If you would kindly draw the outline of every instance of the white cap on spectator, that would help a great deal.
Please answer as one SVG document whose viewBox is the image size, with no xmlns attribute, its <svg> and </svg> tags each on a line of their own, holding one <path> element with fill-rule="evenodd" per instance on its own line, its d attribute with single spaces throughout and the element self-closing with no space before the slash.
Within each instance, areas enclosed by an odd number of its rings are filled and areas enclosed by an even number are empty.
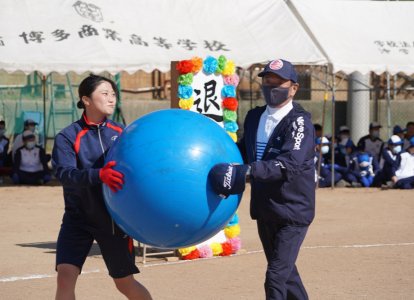
<svg viewBox="0 0 414 300">
<path fill-rule="evenodd" d="M 349 127 L 348 127 L 345 125 L 339 127 L 339 132 L 350 131 Z"/>
<path fill-rule="evenodd" d="M 26 139 L 35 138 L 35 136 L 33 132 L 29 130 L 25 130 L 23 133 L 22 137 L 24 138 L 22 139 Z"/>
</svg>

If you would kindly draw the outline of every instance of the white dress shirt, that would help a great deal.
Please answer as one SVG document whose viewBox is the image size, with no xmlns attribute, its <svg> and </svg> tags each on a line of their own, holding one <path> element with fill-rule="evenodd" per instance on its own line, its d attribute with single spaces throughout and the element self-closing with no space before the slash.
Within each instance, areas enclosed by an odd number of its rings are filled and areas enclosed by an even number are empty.
<svg viewBox="0 0 414 300">
<path fill-rule="evenodd" d="M 293 108 L 292 100 L 287 103 L 287 104 L 280 108 L 274 108 L 267 106 L 264 112 L 262 113 L 257 131 L 256 152 L 256 159 L 261 161 L 265 149 L 269 139 L 275 128 L 280 122 Z"/>
</svg>

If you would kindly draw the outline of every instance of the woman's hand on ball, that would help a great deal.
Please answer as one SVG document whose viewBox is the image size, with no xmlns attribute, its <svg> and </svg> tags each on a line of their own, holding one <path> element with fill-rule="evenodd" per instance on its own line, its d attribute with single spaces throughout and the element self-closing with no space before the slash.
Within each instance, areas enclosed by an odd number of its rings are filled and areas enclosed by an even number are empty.
<svg viewBox="0 0 414 300">
<path fill-rule="evenodd" d="M 124 177 L 122 173 L 113 169 L 117 162 L 113 161 L 109 161 L 104 167 L 100 169 L 99 174 L 99 176 L 102 182 L 108 186 L 111 190 L 111 191 L 115 193 L 119 190 L 121 190 L 124 183 L 123 178 Z"/>
</svg>

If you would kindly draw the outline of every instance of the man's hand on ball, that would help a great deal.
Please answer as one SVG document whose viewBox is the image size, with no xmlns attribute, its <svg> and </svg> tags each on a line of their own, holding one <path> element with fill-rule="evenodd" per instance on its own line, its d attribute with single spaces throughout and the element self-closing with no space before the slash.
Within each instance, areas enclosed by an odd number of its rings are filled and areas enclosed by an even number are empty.
<svg viewBox="0 0 414 300">
<path fill-rule="evenodd" d="M 226 163 L 219 163 L 212 167 L 208 175 L 210 183 L 214 192 L 224 198 L 226 198 L 232 194 L 241 194 L 245 188 L 246 176 L 250 171 L 250 165 L 242 165 Z"/>
<path fill-rule="evenodd" d="M 121 190 L 124 183 L 123 178 L 124 177 L 122 173 L 113 169 L 117 162 L 113 161 L 109 161 L 104 167 L 100 169 L 99 174 L 100 180 L 110 188 L 112 192 L 116 192 L 119 190 Z"/>
</svg>

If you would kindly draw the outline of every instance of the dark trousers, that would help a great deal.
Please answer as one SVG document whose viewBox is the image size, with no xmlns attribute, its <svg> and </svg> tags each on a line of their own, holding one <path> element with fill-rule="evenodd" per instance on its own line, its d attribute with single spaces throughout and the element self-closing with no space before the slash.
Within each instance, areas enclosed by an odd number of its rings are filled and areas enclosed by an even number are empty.
<svg viewBox="0 0 414 300">
<path fill-rule="evenodd" d="M 267 267 L 265 285 L 266 300 L 276 300 L 297 299 L 299 300 L 308 299 L 308 295 L 302 282 L 295 263 L 302 243 L 307 232 L 308 226 L 302 226 L 280 225 L 273 223 L 257 221 L 259 235 L 263 246 L 267 261 Z"/>
<path fill-rule="evenodd" d="M 13 183 L 18 184 L 38 185 L 50 181 L 50 176 L 47 172 L 43 171 L 33 172 L 27 172 L 19 170 L 17 172 L 12 174 L 12 179 Z"/>
<path fill-rule="evenodd" d="M 396 188 L 403 189 L 413 189 L 414 187 L 414 176 L 413 176 L 398 180 L 395 186 Z"/>
</svg>

